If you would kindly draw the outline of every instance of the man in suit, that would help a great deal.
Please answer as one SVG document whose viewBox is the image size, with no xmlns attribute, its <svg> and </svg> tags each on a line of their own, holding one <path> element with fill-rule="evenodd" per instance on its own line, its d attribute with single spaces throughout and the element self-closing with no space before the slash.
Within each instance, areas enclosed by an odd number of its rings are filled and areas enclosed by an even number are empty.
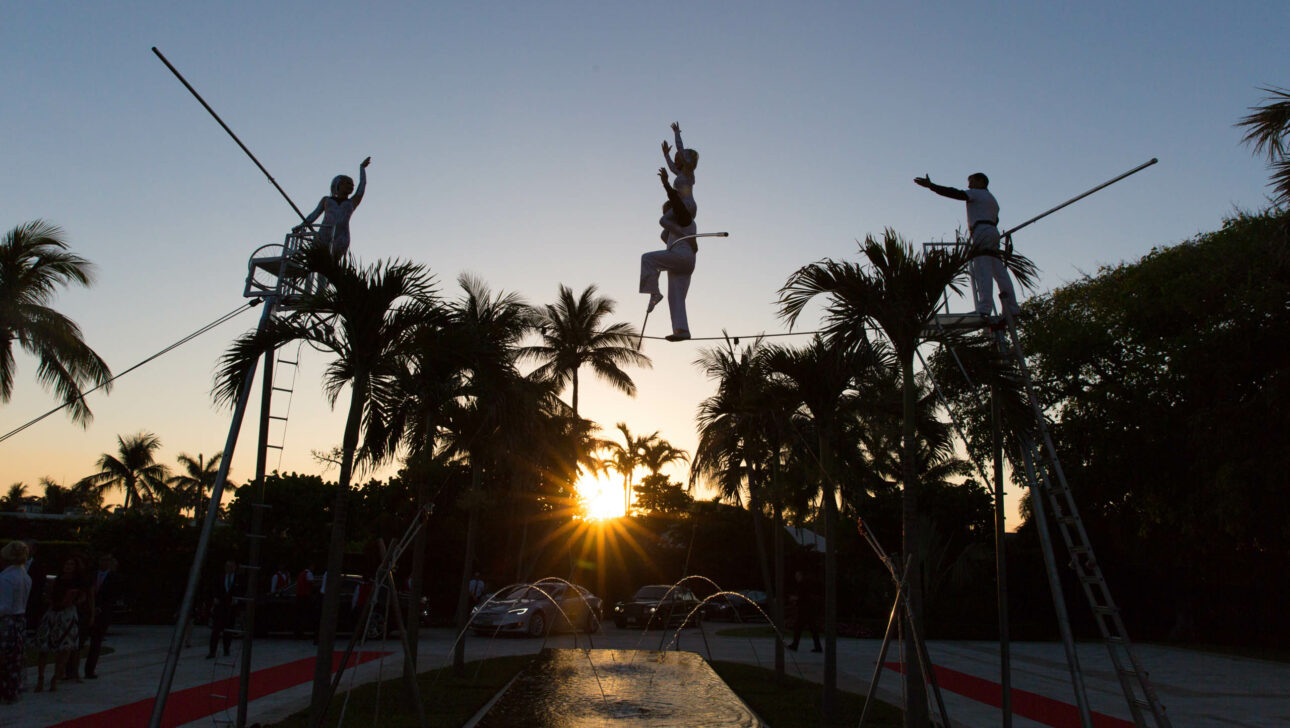
<svg viewBox="0 0 1290 728">
<path fill-rule="evenodd" d="M 215 658 L 217 646 L 222 638 L 224 656 L 229 655 L 232 637 L 228 631 L 233 625 L 237 610 L 235 599 L 243 594 L 244 585 L 237 571 L 237 562 L 230 559 L 225 562 L 224 571 L 212 584 L 210 621 L 211 633 L 207 659 Z"/>
<path fill-rule="evenodd" d="M 105 554 L 99 557 L 99 568 L 92 578 L 94 613 L 92 622 L 89 628 L 89 648 L 86 658 L 84 672 L 86 678 L 97 678 L 96 668 L 104 639 L 111 622 L 114 607 L 121 595 L 121 579 L 116 573 L 117 563 L 114 557 L 109 554 Z"/>
</svg>

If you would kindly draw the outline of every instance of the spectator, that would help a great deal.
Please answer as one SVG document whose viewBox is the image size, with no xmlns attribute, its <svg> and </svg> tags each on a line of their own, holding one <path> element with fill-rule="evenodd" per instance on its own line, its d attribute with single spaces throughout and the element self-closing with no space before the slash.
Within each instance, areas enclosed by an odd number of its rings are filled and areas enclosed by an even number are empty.
<svg viewBox="0 0 1290 728">
<path fill-rule="evenodd" d="M 0 560 L 7 566 L 0 574 L 0 704 L 11 704 L 18 699 L 23 677 L 26 651 L 25 634 L 27 625 L 26 614 L 32 583 L 27 571 L 29 548 L 23 541 L 12 541 L 0 550 Z"/>
<path fill-rule="evenodd" d="M 84 673 L 86 678 L 93 679 L 98 677 L 96 670 L 104 639 L 111 623 L 113 610 L 121 594 L 121 579 L 116 573 L 117 562 L 109 553 L 99 557 L 99 569 L 94 576 L 93 590 L 94 616 L 90 627 L 89 650 L 86 657 Z"/>
<path fill-rule="evenodd" d="M 305 625 L 310 625 L 312 633 L 316 628 L 316 621 L 314 617 L 314 584 L 313 563 L 309 564 L 297 574 L 295 589 L 295 639 L 302 639 Z"/>
<path fill-rule="evenodd" d="M 812 652 L 822 652 L 819 636 L 819 612 L 821 601 L 819 583 L 814 579 L 806 576 L 800 569 L 795 572 L 794 594 L 791 598 L 796 604 L 796 615 L 793 642 L 787 647 L 791 650 L 797 651 L 804 625 L 809 627 L 814 645 Z"/>
<path fill-rule="evenodd" d="M 88 598 L 83 591 L 84 581 L 79 562 L 74 558 L 69 558 L 64 561 L 62 572 L 50 587 L 48 599 L 48 608 L 42 618 L 36 634 L 36 640 L 38 676 L 35 692 L 43 692 L 46 655 L 52 652 L 54 656 L 54 670 L 49 683 L 49 691 L 55 691 L 60 677 L 65 673 L 69 655 L 77 650 L 79 642 L 77 605 Z M 78 683 L 80 678 L 71 678 Z"/>
<path fill-rule="evenodd" d="M 237 562 L 230 559 L 225 562 L 224 571 L 212 585 L 211 634 L 207 659 L 215 658 L 217 646 L 222 638 L 224 656 L 229 655 L 233 635 L 228 631 L 233 625 L 237 610 L 235 598 L 244 595 L 244 585 L 237 572 Z"/>
</svg>

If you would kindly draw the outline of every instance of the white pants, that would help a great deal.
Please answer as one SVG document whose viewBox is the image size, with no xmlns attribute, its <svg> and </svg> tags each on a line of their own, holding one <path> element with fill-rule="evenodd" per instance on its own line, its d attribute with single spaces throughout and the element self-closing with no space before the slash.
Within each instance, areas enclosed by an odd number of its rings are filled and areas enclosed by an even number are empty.
<svg viewBox="0 0 1290 728">
<path fill-rule="evenodd" d="M 641 255 L 640 293 L 660 295 L 659 280 L 662 271 L 668 271 L 668 288 L 667 299 L 674 332 L 689 332 L 685 301 L 695 264 L 696 254 L 688 244 L 682 243 L 669 250 L 652 251 Z"/>
<path fill-rule="evenodd" d="M 975 312 L 988 315 L 993 309 L 993 285 L 997 281 L 1001 297 L 1005 300 L 1009 313 L 1014 316 L 1019 312 L 1014 289 L 1006 266 L 1001 258 L 989 256 L 979 256 L 972 260 L 971 272 L 975 293 Z M 978 225 L 973 232 L 972 240 L 975 245 L 985 250 L 998 251 L 1000 239 L 998 229 L 990 225 Z"/>
</svg>

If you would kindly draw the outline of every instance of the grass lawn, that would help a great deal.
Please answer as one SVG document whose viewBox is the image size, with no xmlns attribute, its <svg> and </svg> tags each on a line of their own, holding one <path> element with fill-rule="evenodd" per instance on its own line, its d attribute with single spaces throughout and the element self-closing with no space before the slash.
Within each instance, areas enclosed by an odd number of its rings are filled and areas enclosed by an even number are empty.
<svg viewBox="0 0 1290 728">
<path fill-rule="evenodd" d="M 492 658 L 467 664 L 465 678 L 453 678 L 450 667 L 421 673 L 418 678 L 429 725 L 438 728 L 459 728 L 532 659 L 531 655 Z M 783 684 L 776 684 L 773 671 L 732 662 L 713 662 L 713 668 L 749 706 L 773 728 L 815 728 L 822 725 L 819 714 L 820 685 L 788 676 Z M 380 708 L 378 724 L 385 728 L 414 728 L 417 724 L 414 715 L 409 709 L 400 678 L 396 676 L 380 684 Z M 370 683 L 352 690 L 347 711 L 347 724 L 367 725 L 376 716 L 377 684 Z M 864 702 L 863 697 L 850 693 L 839 693 L 840 714 L 833 726 L 853 726 L 857 724 Z M 883 703 L 876 703 L 869 726 L 901 726 L 902 712 Z M 281 728 L 304 728 L 307 724 L 307 709 L 275 725 Z M 340 694 L 334 700 L 328 716 L 327 726 L 337 726 L 344 697 Z"/>
<path fill-rule="evenodd" d="M 786 675 L 783 684 L 775 682 L 774 671 L 740 663 L 717 661 L 710 664 L 720 676 L 771 728 L 804 728 L 827 725 L 821 719 L 820 711 L 821 685 Z M 838 714 L 830 725 L 853 727 L 858 723 L 866 699 L 854 693 L 838 692 Z M 882 727 L 897 727 L 903 724 L 903 712 L 879 701 L 873 707 L 866 725 Z"/>
</svg>

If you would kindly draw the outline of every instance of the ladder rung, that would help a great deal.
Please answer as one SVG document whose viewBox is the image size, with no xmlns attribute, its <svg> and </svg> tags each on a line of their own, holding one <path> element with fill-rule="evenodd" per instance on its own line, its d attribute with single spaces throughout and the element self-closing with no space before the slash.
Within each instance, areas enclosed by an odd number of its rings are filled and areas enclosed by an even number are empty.
<svg viewBox="0 0 1290 728">
<path fill-rule="evenodd" d="M 291 393 L 293 390 L 289 388 L 286 388 L 274 386 L 272 389 L 274 391 Z"/>
<path fill-rule="evenodd" d="M 283 449 L 283 446 L 279 445 L 266 444 L 266 448 L 279 449 L 279 450 Z"/>
<path fill-rule="evenodd" d="M 288 417 L 284 416 L 277 416 L 271 415 L 270 414 L 269 419 L 274 420 L 288 421 Z"/>
<path fill-rule="evenodd" d="M 283 359 L 279 359 L 278 362 L 280 364 L 284 364 L 288 365 L 297 366 L 299 361 L 294 361 Z"/>
</svg>

